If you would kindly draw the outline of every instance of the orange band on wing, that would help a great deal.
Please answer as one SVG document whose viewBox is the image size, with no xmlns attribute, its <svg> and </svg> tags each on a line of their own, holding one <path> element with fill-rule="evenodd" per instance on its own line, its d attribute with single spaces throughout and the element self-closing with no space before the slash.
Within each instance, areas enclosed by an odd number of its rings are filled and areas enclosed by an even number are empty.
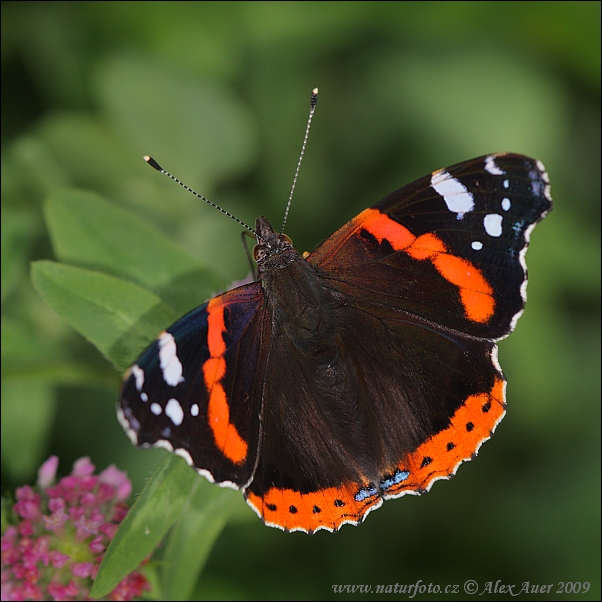
<svg viewBox="0 0 602 602">
<path fill-rule="evenodd" d="M 468 317 L 475 322 L 484 323 L 488 321 L 494 313 L 495 305 L 492 288 L 486 280 L 480 270 L 467 260 L 449 254 L 439 253 L 432 258 L 432 262 L 444 278 L 459 288 L 461 299 Z"/>
<path fill-rule="evenodd" d="M 416 238 L 408 229 L 379 211 L 374 209 L 366 209 L 354 220 L 360 228 L 365 229 L 376 237 L 381 242 L 385 239 L 390 243 L 395 250 L 404 250 L 412 244 Z"/>
<path fill-rule="evenodd" d="M 429 260 L 444 278 L 459 289 L 460 297 L 467 317 L 471 320 L 478 323 L 485 323 L 493 316 L 495 308 L 495 301 L 493 295 L 493 290 L 479 269 L 467 260 L 450 254 L 444 242 L 435 235 L 430 233 L 416 237 L 406 228 L 386 215 L 375 209 L 367 209 L 356 218 L 358 227 L 369 232 L 381 242 L 386 239 L 396 251 L 404 251 L 415 260 Z"/>
<path fill-rule="evenodd" d="M 362 496 L 358 501 L 357 496 L 362 487 L 356 483 L 349 484 L 308 493 L 303 493 L 289 489 L 270 488 L 262 497 L 250 492 L 247 496 L 247 503 L 253 507 L 266 524 L 279 527 L 287 531 L 302 530 L 311 533 L 319 529 L 336 530 L 346 523 L 360 523 L 368 512 L 382 504 L 382 499 L 375 489 L 371 490 L 371 495 Z"/>
<path fill-rule="evenodd" d="M 452 476 L 461 463 L 474 457 L 481 444 L 490 437 L 496 426 L 505 414 L 505 381 L 497 377 L 490 391 L 469 396 L 463 405 L 457 409 L 450 422 L 450 426 L 434 435 L 421 445 L 396 468 L 401 471 L 409 471 L 409 478 L 388 490 L 385 497 L 397 497 L 408 491 L 425 491 L 435 480 Z"/>
<path fill-rule="evenodd" d="M 203 365 L 204 382 L 209 395 L 208 408 L 208 421 L 213 433 L 215 443 L 225 457 L 237 464 L 244 462 L 247 455 L 248 445 L 240 436 L 234 424 L 230 423 L 230 410 L 226 393 L 221 382 L 226 373 L 226 362 L 224 356 L 226 349 L 223 333 L 225 331 L 224 312 L 223 306 L 218 299 L 212 299 L 207 306 L 207 319 L 208 325 L 207 340 L 210 356 Z"/>
</svg>

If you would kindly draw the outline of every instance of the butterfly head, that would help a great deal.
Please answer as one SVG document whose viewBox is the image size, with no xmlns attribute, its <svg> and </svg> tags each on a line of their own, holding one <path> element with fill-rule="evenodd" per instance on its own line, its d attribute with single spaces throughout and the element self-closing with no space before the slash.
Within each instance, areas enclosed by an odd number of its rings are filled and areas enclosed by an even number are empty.
<svg viewBox="0 0 602 602">
<path fill-rule="evenodd" d="M 285 264 L 289 262 L 288 256 L 297 255 L 293 248 L 292 240 L 286 235 L 275 232 L 271 224 L 263 215 L 256 219 L 256 235 L 257 243 L 253 250 L 253 257 L 257 263 L 260 272 L 267 268 L 269 263 L 271 268 L 272 261 L 279 264 Z"/>
</svg>

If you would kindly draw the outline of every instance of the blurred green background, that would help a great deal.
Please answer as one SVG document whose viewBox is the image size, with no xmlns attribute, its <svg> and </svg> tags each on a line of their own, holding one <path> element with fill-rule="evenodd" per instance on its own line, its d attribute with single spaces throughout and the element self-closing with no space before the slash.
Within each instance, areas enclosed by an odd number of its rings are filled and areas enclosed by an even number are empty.
<svg viewBox="0 0 602 602">
<path fill-rule="evenodd" d="M 529 254 L 529 302 L 514 334 L 500 345 L 500 360 L 508 379 L 508 415 L 475 461 L 461 467 L 456 478 L 435 485 L 428 495 L 387 502 L 360 527 L 344 527 L 338 534 L 286 534 L 263 526 L 241 500 L 212 553 L 194 595 L 199 599 L 341 599 L 361 597 L 333 592 L 332 584 L 386 584 L 424 582 L 442 585 L 485 582 L 552 584 L 554 599 L 600 599 L 600 2 L 348 2 L 56 3 L 2 2 L 2 491 L 33 480 L 38 464 L 50 454 L 60 455 L 63 474 L 77 457 L 88 455 L 100 469 L 111 463 L 128 471 L 138 492 L 164 452 L 134 450 L 114 418 L 121 375 L 95 349 L 44 305 L 29 281 L 29 261 L 55 258 L 43 217 L 43 199 L 65 186 L 89 190 L 155 224 L 170 238 L 228 282 L 243 277 L 248 269 L 237 224 L 206 206 L 145 165 L 141 156 L 148 153 L 190 186 L 252 225 L 260 213 L 279 224 L 290 188 L 305 125 L 311 88 L 320 87 L 320 99 L 287 228 L 299 250 L 310 250 L 363 209 L 396 188 L 438 168 L 490 152 L 513 151 L 537 157 L 547 165 L 556 208 L 533 234 Z M 559 583 L 591 582 L 590 593 L 554 595 Z M 459 597 L 419 595 L 419 599 Z"/>
</svg>

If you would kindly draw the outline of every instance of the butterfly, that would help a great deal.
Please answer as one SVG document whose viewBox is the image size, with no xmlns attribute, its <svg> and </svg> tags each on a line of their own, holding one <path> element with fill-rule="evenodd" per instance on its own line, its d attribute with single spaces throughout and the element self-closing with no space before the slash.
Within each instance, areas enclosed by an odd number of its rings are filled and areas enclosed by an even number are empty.
<svg viewBox="0 0 602 602">
<path fill-rule="evenodd" d="M 164 446 L 185 458 L 200 474 L 218 485 L 241 489 L 248 504 L 267 525 L 289 531 L 338 530 L 344 523 L 358 524 L 384 500 L 427 491 L 436 480 L 450 478 L 462 462 L 472 458 L 506 413 L 505 378 L 498 362 L 496 342 L 512 332 L 525 306 L 527 277 L 525 255 L 533 227 L 552 209 L 549 179 L 542 162 L 518 154 L 490 154 L 434 172 L 389 194 L 340 228 L 307 257 L 296 252 L 289 237 L 276 231 L 264 216 L 255 221 L 257 280 L 214 297 L 162 332 L 125 373 L 118 414 L 120 421 L 136 446 Z"/>
</svg>

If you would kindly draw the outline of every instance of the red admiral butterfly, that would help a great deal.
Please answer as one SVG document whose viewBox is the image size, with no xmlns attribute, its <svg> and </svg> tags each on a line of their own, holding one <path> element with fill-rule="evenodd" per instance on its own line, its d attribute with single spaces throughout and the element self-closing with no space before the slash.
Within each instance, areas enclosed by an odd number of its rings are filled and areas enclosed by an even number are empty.
<svg viewBox="0 0 602 602">
<path fill-rule="evenodd" d="M 525 257 L 531 231 L 552 208 L 548 176 L 541 162 L 518 154 L 492 154 L 439 170 L 393 192 L 349 221 L 306 258 L 298 253 L 287 236 L 276 232 L 264 216 L 255 221 L 257 280 L 214 297 L 163 331 L 125 374 L 119 416 L 135 445 L 166 447 L 185 458 L 201 474 L 219 485 L 242 489 L 246 500 L 266 524 L 288 531 L 338 530 L 345 523 L 358 524 L 385 499 L 426 492 L 436 480 L 451 477 L 462 462 L 472 458 L 505 414 L 505 379 L 498 363 L 496 342 L 511 333 L 525 306 L 527 277 Z"/>
</svg>

